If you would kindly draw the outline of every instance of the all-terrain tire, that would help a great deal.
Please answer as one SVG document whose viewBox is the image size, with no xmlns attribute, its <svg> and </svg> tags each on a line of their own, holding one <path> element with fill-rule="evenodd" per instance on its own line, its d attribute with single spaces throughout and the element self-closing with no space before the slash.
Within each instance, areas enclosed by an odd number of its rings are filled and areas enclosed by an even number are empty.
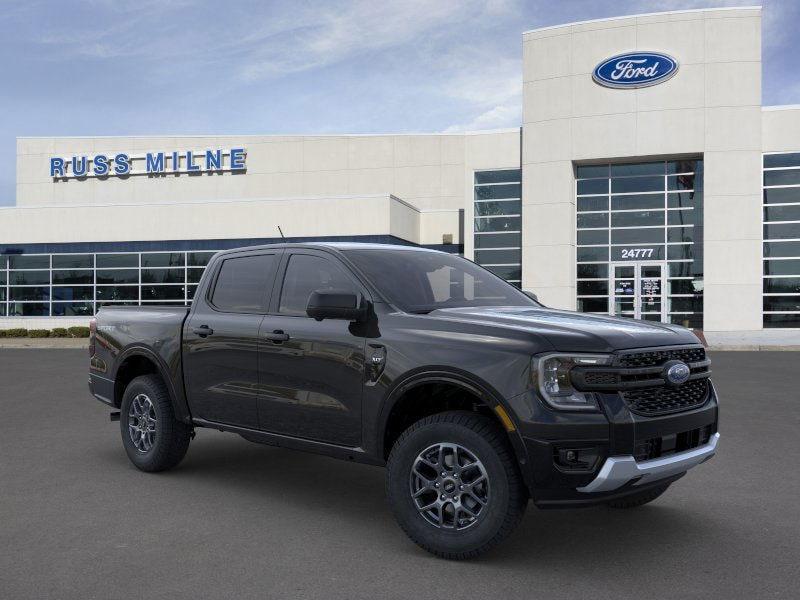
<svg viewBox="0 0 800 600">
<path fill-rule="evenodd" d="M 403 433 L 392 448 L 388 461 L 386 488 L 389 504 L 398 523 L 411 540 L 427 551 L 442 558 L 458 560 L 474 558 L 486 552 L 506 538 L 519 523 L 527 506 L 528 494 L 506 434 L 492 419 L 465 411 L 452 411 L 429 416 L 415 423 Z M 441 454 L 435 473 L 436 478 L 447 473 L 447 478 L 435 483 L 429 481 L 427 474 L 435 472 L 428 469 L 424 478 L 417 477 L 415 467 L 429 469 L 428 462 L 418 460 L 429 450 L 435 454 L 443 447 L 448 453 L 457 445 L 456 461 L 473 466 L 448 465 L 448 459 Z M 447 498 L 448 504 L 441 506 L 434 515 L 422 510 L 413 497 L 415 482 L 429 491 L 436 483 L 441 485 L 432 496 L 434 503 L 439 498 Z M 478 490 L 475 496 L 457 490 L 462 481 L 467 488 Z M 479 480 L 478 472 L 485 474 L 486 487 L 468 482 Z M 466 509 L 470 506 L 478 512 L 476 517 L 468 516 Z M 460 475 L 453 490 L 453 472 Z M 443 514 L 454 525 L 442 524 Z M 486 503 L 481 505 L 476 502 L 478 494 Z M 460 528 L 460 518 L 469 523 Z M 455 510 L 452 519 L 447 513 Z M 419 503 L 427 506 L 428 499 Z"/>
<path fill-rule="evenodd" d="M 157 374 L 135 377 L 128 385 L 124 393 L 121 405 L 120 426 L 124 448 L 131 462 L 142 471 L 155 472 L 171 469 L 181 462 L 187 451 L 192 434 L 192 428 L 176 419 L 172 403 L 167 389 L 162 379 Z M 145 428 L 149 422 L 153 434 L 147 434 L 147 439 L 143 441 L 139 427 Z M 131 425 L 135 425 L 135 429 L 131 431 Z M 136 409 L 131 409 L 135 402 Z M 138 417 L 133 414 L 143 415 Z"/>
<path fill-rule="evenodd" d="M 635 508 L 650 503 L 659 497 L 669 488 L 670 484 L 665 484 L 644 491 L 607 502 L 608 506 L 613 508 L 622 509 Z"/>
</svg>

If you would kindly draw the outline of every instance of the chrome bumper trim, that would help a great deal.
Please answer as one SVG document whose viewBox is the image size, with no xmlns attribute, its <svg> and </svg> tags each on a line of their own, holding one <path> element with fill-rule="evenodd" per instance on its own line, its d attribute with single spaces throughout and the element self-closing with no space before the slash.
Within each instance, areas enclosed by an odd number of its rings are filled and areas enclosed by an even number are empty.
<svg viewBox="0 0 800 600">
<path fill-rule="evenodd" d="M 607 458 L 595 479 L 585 486 L 577 488 L 578 492 L 591 493 L 614 491 L 636 478 L 640 478 L 633 486 L 682 473 L 704 462 L 715 455 L 720 435 L 716 432 L 706 444 L 687 451 L 652 460 L 637 462 L 633 456 L 616 456 Z"/>
</svg>

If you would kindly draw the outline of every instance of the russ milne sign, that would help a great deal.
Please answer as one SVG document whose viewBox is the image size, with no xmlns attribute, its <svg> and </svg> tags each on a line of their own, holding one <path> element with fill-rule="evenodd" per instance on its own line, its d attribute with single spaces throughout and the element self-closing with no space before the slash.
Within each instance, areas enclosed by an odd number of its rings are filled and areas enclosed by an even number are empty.
<svg viewBox="0 0 800 600">
<path fill-rule="evenodd" d="M 144 154 L 132 155 L 125 153 L 117 153 L 112 155 L 98 154 L 91 156 L 51 157 L 49 164 L 50 177 L 57 179 L 121 177 L 132 175 L 153 175 L 231 172 L 242 172 L 246 170 L 246 148 L 232 148 L 228 150 L 220 149 L 197 151 L 148 152 Z"/>
<path fill-rule="evenodd" d="M 593 78 L 596 83 L 609 88 L 640 88 L 655 85 L 663 82 L 675 75 L 678 69 L 678 64 L 675 59 L 665 54 L 653 52 L 632 52 L 611 57 L 602 62 L 594 69 Z"/>
</svg>

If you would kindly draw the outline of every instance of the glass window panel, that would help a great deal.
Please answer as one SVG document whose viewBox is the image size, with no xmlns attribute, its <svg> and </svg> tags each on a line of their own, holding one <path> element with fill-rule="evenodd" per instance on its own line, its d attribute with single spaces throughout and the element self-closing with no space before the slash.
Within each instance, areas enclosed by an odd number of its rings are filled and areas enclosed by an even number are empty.
<svg viewBox="0 0 800 600">
<path fill-rule="evenodd" d="M 626 278 L 633 279 L 635 276 L 635 268 L 632 266 L 615 266 L 614 270 L 614 274 L 615 278 Z"/>
<path fill-rule="evenodd" d="M 645 245 L 619 246 L 612 247 L 611 252 L 611 256 L 613 261 L 646 260 L 663 260 L 664 256 L 664 245 L 644 244 Z M 662 233 L 664 229 L 659 229 Z"/>
<path fill-rule="evenodd" d="M 517 182 L 521 181 L 521 170 L 517 169 L 511 169 L 507 170 L 481 171 L 475 172 L 475 184 L 483 184 L 509 182 Z"/>
<path fill-rule="evenodd" d="M 611 177 L 620 176 L 645 175 L 664 175 L 665 171 L 665 164 L 662 160 L 657 162 L 634 163 L 624 164 L 611 164 Z"/>
<path fill-rule="evenodd" d="M 54 270 L 52 273 L 52 280 L 53 284 L 91 284 L 94 280 L 94 270 Z"/>
<path fill-rule="evenodd" d="M 143 253 L 141 256 L 141 267 L 183 267 L 185 264 L 185 255 L 181 252 L 177 252 L 175 253 L 151 253 L 153 254 Z"/>
<path fill-rule="evenodd" d="M 794 241 L 787 242 L 764 242 L 764 257 L 800 257 L 800 242 Z"/>
<path fill-rule="evenodd" d="M 609 218 L 607 212 L 600 213 L 578 214 L 577 217 L 577 228 L 593 228 L 608 227 Z"/>
<path fill-rule="evenodd" d="M 640 194 L 638 195 L 616 196 L 611 196 L 611 210 L 653 209 L 664 208 L 665 202 L 663 194 Z"/>
<path fill-rule="evenodd" d="M 115 301 L 106 301 L 102 302 L 96 302 L 97 311 L 104 306 L 130 306 L 139 305 L 138 301 L 125 301 L 121 302 Z"/>
<path fill-rule="evenodd" d="M 639 192 L 664 191 L 664 178 L 659 176 L 646 176 L 643 177 L 616 178 L 611 180 L 611 189 L 612 193 L 630 193 Z"/>
<path fill-rule="evenodd" d="M 694 259 L 693 245 L 689 244 L 671 245 L 667 247 L 667 259 L 671 260 Z"/>
<path fill-rule="evenodd" d="M 703 329 L 703 318 L 702 314 L 682 314 L 680 315 L 670 315 L 669 319 L 672 324 L 679 325 L 687 328 L 696 329 Z"/>
<path fill-rule="evenodd" d="M 609 174 L 609 167 L 606 163 L 602 165 L 582 165 L 576 167 L 576 179 L 591 178 L 608 178 Z"/>
<path fill-rule="evenodd" d="M 112 270 L 97 270 L 96 272 L 97 284 L 103 284 L 128 283 L 139 283 L 139 271 L 136 269 L 114 269 Z"/>
<path fill-rule="evenodd" d="M 213 293 L 212 301 L 216 307 L 223 311 L 245 313 L 253 313 L 262 312 L 266 310 L 272 283 L 277 269 L 278 256 L 273 254 L 264 254 L 225 259 L 219 272 Z M 307 258 L 317 258 L 301 255 L 294 255 L 292 261 Z"/>
<path fill-rule="evenodd" d="M 696 185 L 699 187 L 699 180 L 696 184 L 695 175 L 691 174 L 685 174 L 681 175 L 671 175 L 667 177 L 667 190 L 691 190 L 695 189 Z"/>
<path fill-rule="evenodd" d="M 139 300 L 139 290 L 138 286 L 97 286 L 96 291 L 96 299 L 99 300 L 109 301 L 126 300 Z"/>
<path fill-rule="evenodd" d="M 792 169 L 788 170 L 765 171 L 763 175 L 765 186 L 784 185 L 795 185 L 800 184 L 800 169 Z"/>
<path fill-rule="evenodd" d="M 7 275 L 5 270 L 1 270 L 3 271 L 0 271 L 0 286 L 2 286 L 6 285 L 7 279 Z"/>
<path fill-rule="evenodd" d="M 670 307 L 668 312 L 702 312 L 702 296 L 700 295 L 690 297 L 671 297 L 669 300 Z"/>
<path fill-rule="evenodd" d="M 295 254 L 290 259 L 284 275 L 279 306 L 279 313 L 300 316 L 306 316 L 306 310 L 309 299 L 313 292 L 319 290 L 353 290 L 353 283 L 340 267 L 332 261 L 318 256 Z M 263 283 L 258 286 L 263 288 Z"/>
<path fill-rule="evenodd" d="M 578 306 L 577 307 L 578 311 L 583 312 L 608 313 L 608 301 L 604 298 L 578 298 Z"/>
<path fill-rule="evenodd" d="M 696 217 L 701 214 L 700 211 L 694 210 L 671 210 L 667 212 L 667 219 L 668 225 L 694 225 L 696 221 Z"/>
<path fill-rule="evenodd" d="M 475 232 L 491 232 L 514 231 L 520 231 L 521 227 L 521 217 L 493 217 L 489 218 L 477 218 L 474 220 Z"/>
<path fill-rule="evenodd" d="M 50 271 L 11 271 L 9 274 L 9 285 L 35 285 L 50 284 Z"/>
<path fill-rule="evenodd" d="M 184 269 L 142 269 L 141 274 L 141 279 L 142 283 L 184 283 L 185 279 L 185 274 Z"/>
<path fill-rule="evenodd" d="M 215 252 L 188 252 L 188 266 L 206 266 Z"/>
<path fill-rule="evenodd" d="M 685 173 L 689 173 L 702 171 L 703 167 L 703 160 L 678 160 L 676 161 L 668 161 L 666 164 L 667 174 Z"/>
<path fill-rule="evenodd" d="M 763 318 L 764 326 L 766 328 L 800 328 L 800 314 L 765 314 Z"/>
<path fill-rule="evenodd" d="M 187 279 L 189 283 L 199 283 L 200 280 L 205 269 L 201 268 L 189 268 L 187 272 Z"/>
<path fill-rule="evenodd" d="M 651 229 L 611 229 L 611 244 L 642 244 L 664 242 L 664 228 L 653 228 Z"/>
<path fill-rule="evenodd" d="M 799 294 L 800 294 L 800 278 L 789 277 L 785 278 L 765 278 L 763 281 L 763 291 L 766 293 Z"/>
<path fill-rule="evenodd" d="M 7 306 L 4 304 L 0 304 L 0 316 L 6 316 L 7 314 Z"/>
<path fill-rule="evenodd" d="M 577 255 L 577 262 L 589 262 L 608 261 L 609 252 L 607 247 L 578 247 L 576 251 Z"/>
<path fill-rule="evenodd" d="M 679 280 L 669 280 L 669 294 L 693 294 L 701 292 L 703 289 L 703 280 L 677 279 Z"/>
<path fill-rule="evenodd" d="M 662 274 L 660 266 L 652 265 L 646 265 L 641 267 L 640 275 L 644 278 L 660 278 Z"/>
<path fill-rule="evenodd" d="M 768 206 L 764 207 L 764 217 L 765 221 L 800 221 L 800 204 L 793 206 Z"/>
<path fill-rule="evenodd" d="M 776 167 L 787 167 L 800 166 L 800 153 L 784 153 L 780 154 L 772 154 L 764 155 L 763 161 L 763 165 L 765 168 Z"/>
<path fill-rule="evenodd" d="M 52 316 L 90 316 L 94 314 L 93 304 L 90 302 L 54 302 L 52 305 Z"/>
<path fill-rule="evenodd" d="M 600 194 L 608 194 L 608 179 L 594 179 L 592 180 L 581 180 L 577 181 L 577 195 Z"/>
<path fill-rule="evenodd" d="M 793 311 L 800 312 L 800 295 L 795 296 L 765 296 L 763 299 L 763 310 L 766 311 L 782 311 L 780 312 Z"/>
<path fill-rule="evenodd" d="M 23 302 L 9 303 L 8 312 L 9 316 L 49 316 L 50 307 L 49 303 Z"/>
<path fill-rule="evenodd" d="M 7 266 L 8 262 L 8 259 L 6 255 L 0 255 L 0 270 L 5 270 Z"/>
<path fill-rule="evenodd" d="M 669 243 L 692 242 L 694 241 L 695 229 L 692 227 L 671 227 L 667 229 L 667 240 Z"/>
<path fill-rule="evenodd" d="M 517 266 L 487 266 L 486 269 L 498 276 L 506 280 L 521 280 L 521 267 Z"/>
<path fill-rule="evenodd" d="M 609 235 L 608 230 L 579 230 L 577 233 L 577 243 L 580 245 L 596 245 L 600 244 L 607 245 L 608 243 Z"/>
<path fill-rule="evenodd" d="M 11 255 L 8 257 L 9 261 L 9 269 L 50 269 L 50 255 Z"/>
<path fill-rule="evenodd" d="M 6 300 L 7 299 L 6 295 L 6 291 L 7 291 L 5 287 L 0 287 L 0 302 L 2 302 Z"/>
<path fill-rule="evenodd" d="M 56 301 L 81 300 L 93 300 L 93 286 L 54 286 L 52 289 L 52 299 Z"/>
<path fill-rule="evenodd" d="M 788 224 L 772 224 L 764 225 L 764 239 L 800 239 L 800 223 L 792 223 Z"/>
<path fill-rule="evenodd" d="M 501 199 L 508 198 L 521 198 L 521 184 L 503 184 L 505 185 L 481 186 L 475 187 L 475 200 Z"/>
<path fill-rule="evenodd" d="M 604 197 L 591 197 L 577 198 L 577 212 L 586 211 L 608 210 L 608 196 Z"/>
<path fill-rule="evenodd" d="M 98 254 L 96 257 L 96 268 L 102 268 L 139 267 L 139 256 L 135 253 L 130 254 Z"/>
<path fill-rule="evenodd" d="M 598 281 L 577 281 L 577 293 L 580 295 L 608 295 L 608 280 L 602 280 Z"/>
<path fill-rule="evenodd" d="M 667 194 L 667 206 L 670 208 L 693 208 L 702 206 L 703 194 L 701 191 L 693 191 L 691 192 L 675 192 Z"/>
<path fill-rule="evenodd" d="M 488 233 L 490 234 L 476 234 L 474 238 L 475 249 L 486 248 L 496 248 L 519 247 L 521 244 L 521 237 L 520 233 L 508 234 Z"/>
<path fill-rule="evenodd" d="M 50 287 L 9 287 L 9 299 L 13 301 L 32 301 L 49 300 L 50 296 Z"/>
<path fill-rule="evenodd" d="M 577 278 L 608 278 L 608 265 L 604 264 L 581 264 L 577 266 Z"/>
<path fill-rule="evenodd" d="M 763 267 L 764 275 L 796 275 L 800 276 L 800 258 L 793 260 L 766 260 Z"/>
<path fill-rule="evenodd" d="M 669 276 L 673 277 L 690 276 L 695 276 L 694 269 L 695 265 L 691 262 L 674 262 L 668 264 Z"/>
<path fill-rule="evenodd" d="M 517 264 L 521 262 L 521 250 L 517 249 L 511 249 L 507 250 L 482 250 L 475 251 L 475 262 L 482 265 L 487 264 Z"/>
<path fill-rule="evenodd" d="M 475 202 L 474 206 L 475 216 L 509 215 L 516 215 L 521 214 L 521 201 L 513 200 L 514 201 L 482 202 Z"/>
<path fill-rule="evenodd" d="M 795 203 L 800 203 L 800 187 L 794 187 L 792 188 L 786 188 L 766 189 L 763 191 L 764 203 L 767 204 Z"/>
<path fill-rule="evenodd" d="M 198 286 L 194 285 L 191 285 L 187 286 L 187 298 L 191 301 L 194 297 Z"/>
<path fill-rule="evenodd" d="M 664 225 L 665 213 L 662 209 L 658 211 L 616 212 L 612 213 L 611 220 L 612 227 L 638 227 L 647 226 Z"/>
<path fill-rule="evenodd" d="M 184 298 L 184 286 L 163 285 L 150 285 L 141 287 L 141 298 L 143 301 L 150 300 L 176 300 Z"/>
<path fill-rule="evenodd" d="M 92 254 L 74 255 L 60 255 L 56 254 L 52 256 L 52 268 L 55 269 L 59 268 L 64 269 L 91 269 L 94 265 L 94 258 Z"/>
</svg>

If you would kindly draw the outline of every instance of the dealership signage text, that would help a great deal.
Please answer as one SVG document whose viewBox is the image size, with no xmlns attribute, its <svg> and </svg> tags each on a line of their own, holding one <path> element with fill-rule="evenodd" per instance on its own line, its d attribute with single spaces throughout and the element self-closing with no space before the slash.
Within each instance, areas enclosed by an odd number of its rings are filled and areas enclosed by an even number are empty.
<svg viewBox="0 0 800 600">
<path fill-rule="evenodd" d="M 158 151 L 135 155 L 122 152 L 113 154 L 77 155 L 66 157 L 51 157 L 49 165 L 50 177 L 57 179 L 121 177 L 132 175 L 154 175 L 229 172 L 246 171 L 246 151 L 243 147 L 229 149 L 208 149 L 200 151 Z"/>
</svg>

